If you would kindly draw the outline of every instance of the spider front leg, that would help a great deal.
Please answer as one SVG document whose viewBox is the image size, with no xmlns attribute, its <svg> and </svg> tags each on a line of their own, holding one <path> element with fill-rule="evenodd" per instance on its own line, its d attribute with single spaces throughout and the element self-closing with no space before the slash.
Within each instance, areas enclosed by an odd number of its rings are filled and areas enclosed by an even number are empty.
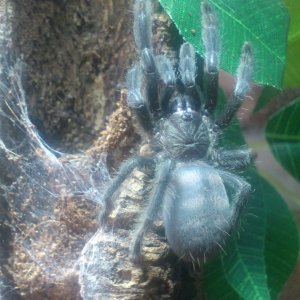
<svg viewBox="0 0 300 300">
<path fill-rule="evenodd" d="M 195 110 L 200 110 L 202 97 L 201 93 L 196 84 L 196 64 L 195 51 L 193 47 L 190 43 L 183 43 L 180 49 L 179 58 L 179 69 L 181 77 L 181 80 L 184 86 L 184 93 L 190 96 L 191 98 L 196 100 L 195 105 Z"/>
<path fill-rule="evenodd" d="M 141 69 L 139 65 L 135 65 L 127 74 L 126 82 L 127 90 L 128 90 L 127 101 L 129 106 L 134 112 L 139 122 L 142 127 L 146 132 L 150 132 L 153 128 L 153 123 L 151 118 L 149 109 L 147 103 L 145 103 L 144 99 L 141 93 L 142 79 L 142 73 Z"/>
<path fill-rule="evenodd" d="M 233 96 L 231 100 L 227 104 L 225 108 L 223 113 L 218 118 L 215 124 L 217 128 L 221 129 L 227 127 L 240 107 L 244 100 L 250 89 L 250 82 L 252 75 L 252 69 L 253 59 L 252 50 L 248 42 L 245 42 L 242 49 L 242 53 L 239 66 L 237 72 L 237 81 Z"/>
<path fill-rule="evenodd" d="M 176 86 L 176 77 L 174 69 L 172 64 L 170 60 L 166 57 L 162 55 L 158 55 L 156 59 L 158 72 L 160 77 L 165 85 L 161 91 L 159 98 L 159 101 L 160 107 L 164 115 L 167 115 L 169 111 L 169 101 L 171 98 L 175 90 Z"/>
<path fill-rule="evenodd" d="M 205 51 L 204 56 L 205 67 L 205 71 L 207 82 L 207 101 L 204 108 L 211 115 L 215 109 L 217 103 L 218 91 L 218 85 L 219 63 L 219 36 L 217 23 L 215 14 L 212 8 L 207 2 L 203 2 L 201 6 L 202 18 L 202 38 L 204 46 Z"/>
<path fill-rule="evenodd" d="M 155 163 L 153 159 L 152 158 L 144 157 L 135 157 L 123 163 L 119 171 L 117 176 L 115 177 L 110 185 L 106 191 L 103 198 L 103 208 L 100 217 L 100 222 L 103 226 L 107 223 L 107 219 L 111 211 L 112 207 L 114 193 L 116 192 L 124 181 L 133 170 L 138 167 L 143 167 L 147 169 L 152 168 L 154 168 L 153 167 Z"/>
<path fill-rule="evenodd" d="M 251 188 L 250 184 L 240 177 L 234 174 L 225 171 L 221 171 L 219 170 L 218 172 L 223 181 L 224 184 L 230 187 L 234 192 L 231 198 L 232 200 L 230 204 L 230 208 L 231 210 L 229 216 L 229 224 L 233 227 L 236 225 L 238 220 L 241 212 L 248 200 L 250 195 Z"/>
<path fill-rule="evenodd" d="M 159 111 L 158 92 L 157 87 L 158 89 L 158 79 L 156 63 L 151 41 L 152 37 L 152 25 L 151 14 L 152 16 L 151 2 L 142 0 L 136 0 L 134 6 L 134 24 L 133 28 L 135 41 L 138 48 L 141 61 L 141 66 L 143 70 L 145 78 L 146 90 L 146 96 L 149 103 L 149 107 L 150 111 L 154 114 Z"/>
<path fill-rule="evenodd" d="M 172 168 L 172 162 L 169 160 L 157 165 L 157 167 L 153 184 L 155 188 L 153 190 L 151 194 L 150 201 L 142 220 L 135 234 L 131 251 L 131 257 L 134 262 L 141 262 L 141 250 L 143 239 L 145 234 L 149 229 L 152 225 L 156 218 L 158 214 L 169 178 L 170 173 Z"/>
</svg>

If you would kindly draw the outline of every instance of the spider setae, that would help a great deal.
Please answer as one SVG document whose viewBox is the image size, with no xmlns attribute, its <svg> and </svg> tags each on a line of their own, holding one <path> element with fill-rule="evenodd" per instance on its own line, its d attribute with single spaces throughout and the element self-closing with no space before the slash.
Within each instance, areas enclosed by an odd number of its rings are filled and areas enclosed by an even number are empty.
<svg viewBox="0 0 300 300">
<path fill-rule="evenodd" d="M 252 51 L 248 42 L 244 43 L 237 73 L 237 82 L 231 99 L 221 114 L 214 117 L 217 101 L 219 58 L 219 46 L 217 20 L 212 8 L 206 1 L 201 4 L 202 20 L 202 37 L 205 49 L 205 61 L 206 91 L 205 96 L 196 83 L 196 71 L 195 51 L 190 43 L 181 44 L 177 72 L 169 59 L 162 55 L 155 55 L 151 43 L 152 30 L 150 1 L 136 0 L 134 6 L 134 35 L 140 59 L 129 71 L 127 75 L 128 103 L 146 134 L 152 136 L 156 154 L 151 157 L 136 156 L 123 163 L 117 175 L 104 195 L 104 208 L 102 218 L 103 223 L 107 219 L 113 204 L 113 194 L 136 167 L 154 170 L 151 193 L 148 206 L 135 235 L 131 250 L 131 255 L 134 261 L 140 261 L 143 238 L 157 217 L 161 207 L 166 236 L 171 249 L 181 258 L 192 261 L 204 261 L 222 249 L 232 232 L 237 226 L 241 212 L 250 194 L 250 185 L 234 172 L 245 169 L 253 163 L 254 155 L 252 151 L 246 148 L 231 150 L 218 149 L 218 140 L 223 131 L 230 123 L 249 91 L 252 72 Z"/>
</svg>

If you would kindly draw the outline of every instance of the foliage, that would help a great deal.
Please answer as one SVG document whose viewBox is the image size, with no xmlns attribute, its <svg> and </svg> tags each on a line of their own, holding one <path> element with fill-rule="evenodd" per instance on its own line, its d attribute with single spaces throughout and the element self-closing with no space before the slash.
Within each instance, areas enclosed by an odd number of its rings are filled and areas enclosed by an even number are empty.
<svg viewBox="0 0 300 300">
<path fill-rule="evenodd" d="M 283 88 L 286 89 L 295 87 L 299 87 L 300 83 L 300 61 L 298 57 L 300 50 L 300 2 L 296 0 L 285 0 L 289 12 L 290 18 L 290 22 L 288 34 L 287 44 L 286 65 L 284 70 L 283 79 Z M 274 98 L 275 96 L 279 94 L 280 90 L 270 86 L 266 86 L 263 90 L 258 102 L 255 108 L 255 111 L 258 111 Z"/>
<path fill-rule="evenodd" d="M 253 186 L 253 191 L 246 214 L 238 232 L 238 237 L 234 238 L 221 257 L 206 266 L 204 276 L 204 286 L 209 299 L 276 299 L 294 267 L 297 261 L 299 248 L 298 233 L 296 225 L 293 219 L 292 215 L 284 201 L 274 188 L 260 176 L 255 169 L 245 174 L 247 181 Z M 238 124 L 236 124 L 225 132 L 223 143 L 227 145 L 234 140 L 240 145 L 245 144 Z M 220 102 L 225 102 L 224 95 L 220 93 Z"/>
<path fill-rule="evenodd" d="M 260 96 L 257 102 L 255 107 L 254 112 L 256 112 L 262 109 L 263 108 L 278 95 L 279 95 L 280 91 L 277 89 L 273 87 L 269 86 L 265 86 L 262 91 Z"/>
<path fill-rule="evenodd" d="M 288 35 L 287 56 L 287 63 L 285 68 L 284 77 L 284 88 L 289 88 L 299 86 L 300 80 L 300 62 L 299 58 L 300 48 L 300 2 L 296 0 L 284 0 L 288 8 L 290 16 L 290 26 Z"/>
<path fill-rule="evenodd" d="M 221 61 L 221 68 L 232 74 L 235 73 L 238 63 L 241 49 L 244 41 L 250 41 L 255 52 L 256 67 L 255 80 L 257 83 L 270 85 L 281 88 L 282 74 L 285 63 L 286 41 L 286 36 L 288 28 L 288 15 L 286 9 L 280 0 L 267 0 L 263 1 L 255 0 L 248 1 L 234 0 L 212 0 L 210 2 L 216 11 L 219 22 L 220 34 L 222 42 Z M 160 2 L 174 22 L 185 40 L 191 43 L 200 54 L 203 55 L 203 46 L 201 38 L 200 22 L 201 18 L 199 0 L 184 1 L 160 0 Z"/>
<path fill-rule="evenodd" d="M 288 209 L 285 203 L 277 192 L 264 180 L 253 172 L 251 176 L 250 182 L 255 185 L 255 191 L 250 203 L 248 214 L 240 232 L 240 237 L 232 242 L 226 250 L 227 254 L 217 260 L 206 266 L 205 285 L 206 291 L 209 299 L 277 299 L 279 294 L 295 265 L 298 255 L 298 234 L 296 226 Z"/>
<path fill-rule="evenodd" d="M 299 250 L 299 234 L 291 213 L 284 201 L 272 186 L 267 182 L 254 169 L 244 175 L 254 188 L 253 194 L 249 204 L 249 208 L 239 231 L 239 238 L 234 238 L 221 257 L 206 265 L 204 273 L 204 287 L 209 299 L 276 299 L 296 264 Z M 288 15 L 283 3 L 279 0 L 256 1 L 224 0 L 210 0 L 218 16 L 222 44 L 221 63 L 221 68 L 234 75 L 238 63 L 241 44 L 246 40 L 250 41 L 255 51 L 255 81 L 262 84 L 276 87 L 277 90 L 271 87 L 266 88 L 256 108 L 257 111 L 264 107 L 278 92 L 281 86 L 287 44 L 286 40 L 288 24 Z M 266 134 L 274 155 L 291 174 L 300 181 L 298 152 L 299 154 L 300 130 L 296 119 L 300 112 L 300 99 L 273 116 L 267 125 Z M 199 0 L 185 1 L 159 0 L 170 16 L 185 39 L 194 45 L 198 52 L 203 56 L 203 47 L 201 39 L 200 24 Z M 292 0 L 286 0 L 292 19 L 288 40 L 288 63 L 284 75 L 284 87 L 300 85 L 299 60 L 295 59 L 298 52 L 300 32 L 299 4 Z M 225 133 L 225 145 L 235 140 L 239 145 L 244 143 L 239 127 L 235 126 Z"/>
<path fill-rule="evenodd" d="M 300 181 L 300 155 L 299 157 L 300 149 L 300 128 L 299 124 L 300 106 L 300 97 L 293 102 L 286 106 L 281 109 L 270 118 L 267 125 L 266 130 L 266 136 L 269 143 L 272 151 L 277 160 L 278 160 L 287 171 L 299 181 Z"/>
</svg>

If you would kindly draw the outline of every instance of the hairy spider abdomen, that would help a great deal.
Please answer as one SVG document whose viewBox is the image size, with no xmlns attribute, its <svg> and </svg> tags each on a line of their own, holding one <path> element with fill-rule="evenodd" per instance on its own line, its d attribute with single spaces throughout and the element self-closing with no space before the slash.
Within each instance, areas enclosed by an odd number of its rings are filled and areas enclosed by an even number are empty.
<svg viewBox="0 0 300 300">
<path fill-rule="evenodd" d="M 201 261 L 205 260 L 223 247 L 229 235 L 232 223 L 231 218 L 232 212 L 228 195 L 221 177 L 216 169 L 202 162 L 192 162 L 177 166 L 171 175 L 169 186 L 164 198 L 163 215 L 167 239 L 172 249 L 178 256 L 188 260 L 197 260 Z"/>
</svg>

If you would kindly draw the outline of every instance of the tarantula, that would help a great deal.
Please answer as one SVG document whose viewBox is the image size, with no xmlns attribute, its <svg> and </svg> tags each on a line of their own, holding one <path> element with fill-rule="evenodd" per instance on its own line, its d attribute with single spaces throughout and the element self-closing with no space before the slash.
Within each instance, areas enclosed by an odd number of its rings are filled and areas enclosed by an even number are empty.
<svg viewBox="0 0 300 300">
<path fill-rule="evenodd" d="M 161 206 L 166 236 L 171 249 L 181 258 L 192 261 L 205 261 L 223 247 L 232 232 L 237 226 L 241 212 L 249 196 L 251 187 L 245 180 L 232 172 L 245 169 L 253 163 L 254 155 L 250 149 L 242 149 L 230 150 L 218 149 L 217 141 L 223 129 L 229 126 L 250 88 L 250 81 L 252 73 L 252 51 L 248 42 L 244 43 L 237 73 L 237 80 L 233 95 L 222 113 L 215 118 L 213 117 L 217 102 L 219 59 L 219 51 L 218 28 L 215 14 L 208 2 L 202 2 L 201 8 L 202 16 L 202 37 L 205 49 L 206 97 L 196 83 L 196 62 L 194 47 L 188 43 L 181 44 L 177 72 L 169 59 L 162 55 L 155 55 L 151 43 L 152 30 L 150 1 L 136 0 L 134 6 L 134 35 L 140 59 L 129 71 L 127 75 L 128 103 L 145 132 L 153 137 L 153 142 L 156 146 L 156 154 L 151 157 L 136 156 L 123 163 L 118 173 L 104 195 L 105 206 L 102 217 L 103 223 L 108 216 L 113 204 L 113 196 L 115 192 L 134 169 L 138 167 L 153 170 L 152 190 L 149 203 L 143 218 L 136 232 L 130 254 L 135 262 L 141 260 L 141 249 L 144 236 L 157 217 Z"/>
</svg>

